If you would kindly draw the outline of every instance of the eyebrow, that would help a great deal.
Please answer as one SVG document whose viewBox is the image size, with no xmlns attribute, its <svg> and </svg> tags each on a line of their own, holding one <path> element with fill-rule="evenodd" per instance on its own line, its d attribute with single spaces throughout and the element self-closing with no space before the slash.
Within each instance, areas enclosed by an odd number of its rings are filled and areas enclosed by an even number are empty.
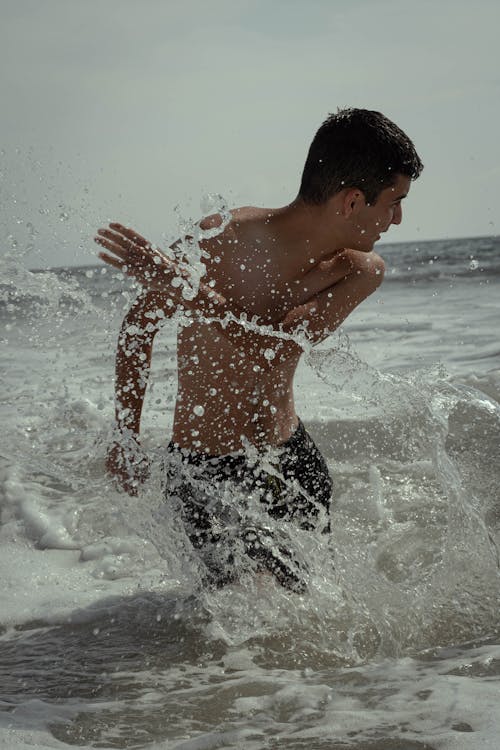
<svg viewBox="0 0 500 750">
<path fill-rule="evenodd" d="M 392 202 L 396 202 L 403 199 L 407 197 L 408 193 L 404 193 L 406 194 L 401 194 L 401 195 L 397 197 L 392 199 Z"/>
</svg>

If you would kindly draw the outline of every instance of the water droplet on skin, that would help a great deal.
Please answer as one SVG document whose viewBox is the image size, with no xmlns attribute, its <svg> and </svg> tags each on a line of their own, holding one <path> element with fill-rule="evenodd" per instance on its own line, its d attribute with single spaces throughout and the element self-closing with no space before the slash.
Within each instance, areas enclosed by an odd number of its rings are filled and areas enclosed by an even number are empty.
<svg viewBox="0 0 500 750">
<path fill-rule="evenodd" d="M 205 411 L 203 406 L 201 405 L 195 405 L 193 409 L 194 414 L 198 416 L 203 416 Z"/>
<path fill-rule="evenodd" d="M 275 358 L 276 355 L 274 350 L 269 348 L 264 351 L 264 357 L 269 361 L 270 361 Z"/>
</svg>

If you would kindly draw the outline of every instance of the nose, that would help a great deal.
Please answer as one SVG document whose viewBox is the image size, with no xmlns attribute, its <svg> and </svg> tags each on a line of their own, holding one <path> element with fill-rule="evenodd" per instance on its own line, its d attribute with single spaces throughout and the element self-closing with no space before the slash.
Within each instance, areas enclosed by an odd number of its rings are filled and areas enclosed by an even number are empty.
<svg viewBox="0 0 500 750">
<path fill-rule="evenodd" d="M 402 221 L 402 209 L 401 204 L 397 204 L 394 209 L 394 210 L 393 216 L 391 224 L 399 225 Z"/>
</svg>

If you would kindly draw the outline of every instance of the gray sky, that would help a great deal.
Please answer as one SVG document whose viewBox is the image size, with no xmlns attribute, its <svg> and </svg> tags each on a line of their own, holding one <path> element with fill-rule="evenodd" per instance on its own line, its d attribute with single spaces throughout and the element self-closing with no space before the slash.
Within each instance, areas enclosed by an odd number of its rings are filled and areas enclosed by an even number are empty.
<svg viewBox="0 0 500 750">
<path fill-rule="evenodd" d="M 88 264 L 94 262 L 93 229 L 113 219 L 128 223 L 156 241 L 175 239 L 177 222 L 174 208 L 177 204 L 183 216 L 197 217 L 201 198 L 208 192 L 220 192 L 230 204 L 283 205 L 295 197 L 303 163 L 314 132 L 328 113 L 346 105 L 382 110 L 412 137 L 426 167 L 405 203 L 403 225 L 390 231 L 389 240 L 406 241 L 500 233 L 497 201 L 500 194 L 499 124 L 500 118 L 500 5 L 497 0 L 351 0 L 106 0 L 0 0 L 0 91 L 2 114 L 0 219 L 3 248 L 17 241 L 17 251 L 29 266 Z"/>
</svg>

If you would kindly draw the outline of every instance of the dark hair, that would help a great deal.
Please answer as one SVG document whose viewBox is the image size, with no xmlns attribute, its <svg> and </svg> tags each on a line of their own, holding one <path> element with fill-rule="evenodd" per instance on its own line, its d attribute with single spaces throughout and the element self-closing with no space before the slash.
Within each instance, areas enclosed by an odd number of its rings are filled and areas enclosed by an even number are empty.
<svg viewBox="0 0 500 750">
<path fill-rule="evenodd" d="M 341 109 L 335 114 L 330 114 L 318 130 L 311 144 L 303 171 L 299 193 L 299 197 L 307 203 L 320 204 L 345 188 L 357 188 L 363 192 L 367 203 L 375 203 L 381 191 L 394 183 L 398 173 L 415 179 L 420 175 L 423 165 L 412 142 L 400 128 L 379 112 L 361 109 Z"/>
</svg>

